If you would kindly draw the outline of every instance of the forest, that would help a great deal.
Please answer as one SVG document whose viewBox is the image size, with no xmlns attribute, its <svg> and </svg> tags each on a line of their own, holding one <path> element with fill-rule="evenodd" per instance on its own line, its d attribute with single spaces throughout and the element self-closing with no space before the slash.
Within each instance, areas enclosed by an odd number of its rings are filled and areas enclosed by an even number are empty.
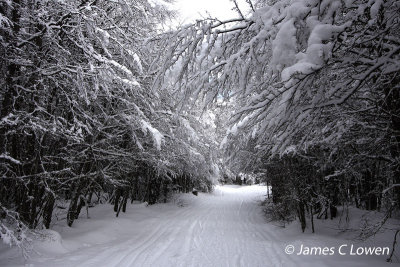
<svg viewBox="0 0 400 267">
<path fill-rule="evenodd" d="M 241 175 L 247 175 L 257 182 L 271 187 L 272 194 L 265 204 L 266 210 L 274 219 L 287 222 L 299 220 L 303 232 L 310 221 L 314 233 L 314 220 L 334 218 L 340 208 L 352 207 L 383 213 L 380 223 L 371 226 L 363 235 L 369 237 L 375 234 L 389 218 L 398 218 L 400 205 L 400 2 L 395 0 L 245 0 L 246 11 L 234 0 L 230 1 L 238 16 L 229 20 L 207 17 L 190 24 L 172 27 L 167 23 L 176 16 L 169 0 L 0 0 L 0 235 L 3 242 L 26 250 L 37 229 L 50 228 L 59 213 L 66 213 L 65 221 L 70 227 L 84 211 L 101 203 L 110 203 L 117 217 L 135 200 L 151 204 L 167 202 L 175 192 L 212 191 L 215 184 L 233 183 Z"/>
</svg>

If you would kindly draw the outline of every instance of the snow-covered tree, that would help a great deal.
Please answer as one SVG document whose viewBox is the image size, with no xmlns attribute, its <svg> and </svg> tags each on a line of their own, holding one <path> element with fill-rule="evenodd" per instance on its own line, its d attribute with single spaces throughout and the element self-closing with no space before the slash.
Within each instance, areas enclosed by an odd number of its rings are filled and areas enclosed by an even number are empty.
<svg viewBox="0 0 400 267">
<path fill-rule="evenodd" d="M 168 9 L 168 1 L 126 0 L 111 1 L 95 0 L 75 0 L 71 1 L 37 0 L 31 1 L 0 1 L 0 82 L 1 86 L 0 103 L 0 177 L 0 226 L 1 238 L 8 243 L 20 245 L 20 241 L 27 240 L 26 228 L 50 227 L 55 207 L 60 205 L 67 209 L 67 222 L 70 226 L 78 217 L 83 206 L 92 205 L 95 200 L 105 198 L 113 203 L 116 212 L 125 211 L 128 199 L 155 202 L 174 185 L 185 183 L 185 191 L 206 182 L 209 187 L 211 163 L 208 149 L 204 144 L 203 125 L 194 126 L 199 122 L 195 116 L 180 113 L 174 108 L 175 102 L 171 92 L 152 87 L 160 49 L 155 41 L 166 19 L 175 14 Z"/>
<path fill-rule="evenodd" d="M 398 89 L 399 79 L 399 2 L 390 0 L 386 1 L 285 0 L 281 1 L 257 1 L 250 5 L 250 15 L 238 11 L 238 18 L 222 21 L 212 18 L 199 21 L 195 24 L 165 35 L 168 49 L 156 85 L 163 85 L 165 74 L 178 73 L 176 81 L 172 84 L 178 88 L 183 105 L 188 105 L 191 99 L 204 99 L 207 104 L 221 97 L 235 99 L 237 108 L 231 119 L 231 125 L 224 144 L 234 165 L 243 167 L 252 166 L 256 171 L 275 161 L 276 157 L 312 157 L 322 175 L 315 178 L 336 180 L 336 186 L 353 182 L 366 190 L 362 193 L 380 203 L 383 186 L 398 184 L 399 152 L 398 118 L 400 114 Z M 360 200 L 353 190 L 350 196 L 341 196 L 341 200 L 352 199 Z M 300 159 L 292 167 L 307 163 Z M 341 187 L 342 192 L 347 192 L 347 188 Z M 395 191 L 397 203 L 399 194 Z M 302 186 L 295 181 L 294 186 Z M 320 156 L 322 160 L 315 161 Z"/>
</svg>

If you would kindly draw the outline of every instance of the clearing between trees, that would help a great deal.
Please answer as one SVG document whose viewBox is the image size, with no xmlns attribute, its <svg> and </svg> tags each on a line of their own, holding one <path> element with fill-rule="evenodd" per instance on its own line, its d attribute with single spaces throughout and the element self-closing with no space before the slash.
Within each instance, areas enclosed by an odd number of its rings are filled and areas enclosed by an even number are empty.
<svg viewBox="0 0 400 267">
<path fill-rule="evenodd" d="M 212 194 L 199 193 L 197 197 L 191 194 L 180 195 L 169 203 L 149 206 L 142 204 L 134 204 L 117 219 L 108 205 L 101 205 L 89 210 L 90 219 L 86 219 L 86 214 L 82 214 L 80 219 L 71 227 L 67 227 L 63 224 L 54 226 L 48 233 L 53 236 L 53 240 L 36 241 L 35 247 L 37 251 L 28 262 L 24 262 L 16 250 L 3 249 L 0 253 L 0 266 L 7 266 L 48 266 L 337 266 L 342 263 L 348 266 L 377 266 L 385 263 L 386 256 L 370 256 L 364 255 L 356 256 L 335 254 L 328 256 L 297 255 L 301 245 L 313 247 L 332 247 L 336 249 L 341 245 L 346 244 L 350 246 L 342 251 L 349 254 L 351 243 L 355 247 L 364 246 L 391 246 L 392 237 L 386 238 L 378 235 L 374 243 L 359 243 L 353 240 L 345 240 L 350 237 L 348 233 L 334 238 L 330 232 L 311 234 L 310 228 L 304 233 L 299 233 L 297 223 L 290 224 L 285 229 L 273 223 L 268 223 L 260 204 L 267 192 L 267 186 L 244 186 L 227 185 L 216 187 Z M 295 252 L 292 256 L 285 253 L 285 247 L 290 244 L 295 247 Z M 330 223 L 326 228 L 335 227 L 338 221 L 317 220 L 317 223 Z"/>
</svg>

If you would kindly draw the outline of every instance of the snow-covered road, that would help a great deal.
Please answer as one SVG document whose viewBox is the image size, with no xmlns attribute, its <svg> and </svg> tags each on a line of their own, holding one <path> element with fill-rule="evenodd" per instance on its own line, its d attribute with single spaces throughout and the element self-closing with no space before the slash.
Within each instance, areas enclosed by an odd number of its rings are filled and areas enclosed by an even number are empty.
<svg viewBox="0 0 400 267">
<path fill-rule="evenodd" d="M 58 258 L 46 260 L 46 265 L 56 266 L 166 266 L 279 266 L 283 259 L 289 260 L 280 245 L 274 233 L 273 227 L 265 229 L 266 222 L 258 203 L 266 193 L 266 188 L 257 186 L 250 187 L 224 186 L 217 187 L 212 194 L 202 194 L 198 197 L 188 196 L 182 200 L 183 207 L 173 209 L 159 210 L 155 218 L 145 218 L 141 223 L 132 225 L 137 231 L 127 230 L 130 234 L 127 240 L 119 242 L 115 240 L 111 242 L 84 248 Z"/>
<path fill-rule="evenodd" d="M 34 255 L 27 263 L 33 266 L 159 266 L 165 267 L 172 266 L 215 266 L 222 267 L 249 266 L 253 267 L 262 266 L 376 266 L 376 264 L 385 264 L 385 257 L 367 256 L 311 256 L 285 255 L 285 245 L 292 244 L 298 248 L 301 244 L 317 246 L 339 246 L 344 240 L 309 234 L 302 234 L 297 226 L 284 229 L 267 222 L 259 202 L 266 193 L 266 186 L 217 186 L 213 194 L 201 194 L 197 197 L 187 193 L 173 203 L 148 206 L 141 204 L 131 205 L 126 214 L 122 214 L 116 219 L 107 204 L 90 210 L 90 220 L 82 216 L 71 229 L 62 225 L 53 227 L 57 232 L 49 232 L 60 236 L 53 241 L 39 242 L 36 246 L 40 256 Z M 12 253 L 0 253 L 0 266 L 24 265 L 16 262 Z"/>
</svg>

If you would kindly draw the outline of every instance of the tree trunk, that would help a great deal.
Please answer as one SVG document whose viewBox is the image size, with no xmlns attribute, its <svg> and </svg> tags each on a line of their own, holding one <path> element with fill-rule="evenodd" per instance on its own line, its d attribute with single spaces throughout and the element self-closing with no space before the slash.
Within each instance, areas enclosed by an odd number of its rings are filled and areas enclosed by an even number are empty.
<svg viewBox="0 0 400 267">
<path fill-rule="evenodd" d="M 124 212 L 126 212 L 126 208 L 129 195 L 129 188 L 126 188 L 125 191 L 123 200 L 122 205 L 122 212 L 126 213 Z"/>
<path fill-rule="evenodd" d="M 118 208 L 121 195 L 121 191 L 120 188 L 116 188 L 115 190 L 114 205 L 114 212 L 118 212 Z"/>
<path fill-rule="evenodd" d="M 49 229 L 52 217 L 53 210 L 55 201 L 54 195 L 51 193 L 49 193 L 47 197 L 47 200 L 46 205 L 44 209 L 43 218 L 43 223 L 46 229 Z"/>
<path fill-rule="evenodd" d="M 313 208 L 311 203 L 310 208 L 310 216 L 312 229 L 312 233 L 315 233 L 314 225 L 313 212 Z"/>
<path fill-rule="evenodd" d="M 75 219 L 77 219 L 79 215 L 78 210 L 78 202 L 80 199 L 81 192 L 83 187 L 83 182 L 81 181 L 79 181 L 75 188 L 75 191 L 71 199 L 71 200 L 67 214 L 67 225 L 71 227 Z"/>
<path fill-rule="evenodd" d="M 301 223 L 302 232 L 304 232 L 306 227 L 306 222 L 305 211 L 305 207 L 303 201 L 299 201 L 298 207 L 299 219 Z"/>
</svg>

